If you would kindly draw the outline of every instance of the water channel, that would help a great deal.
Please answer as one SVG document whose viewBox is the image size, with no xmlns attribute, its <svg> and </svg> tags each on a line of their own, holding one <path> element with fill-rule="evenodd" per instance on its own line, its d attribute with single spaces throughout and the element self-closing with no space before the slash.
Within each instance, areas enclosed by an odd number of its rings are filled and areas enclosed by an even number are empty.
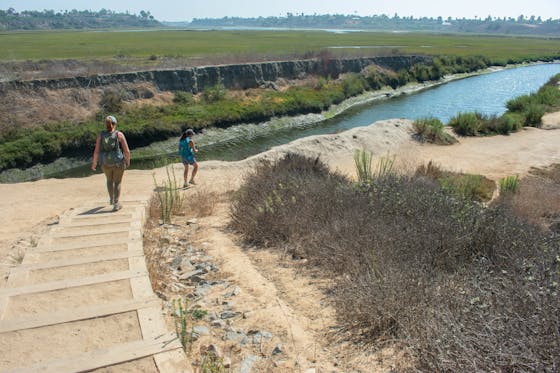
<svg viewBox="0 0 560 373">
<path fill-rule="evenodd" d="M 305 115 L 289 118 L 276 118 L 265 123 L 237 125 L 226 129 L 209 129 L 195 137 L 200 151 L 197 157 L 200 161 L 209 160 L 238 160 L 267 150 L 274 146 L 284 144 L 296 139 L 313 135 L 335 133 L 359 126 L 364 126 L 383 119 L 400 118 L 415 119 L 428 116 L 438 118 L 445 123 L 459 112 L 478 112 L 490 115 L 501 115 L 506 109 L 505 104 L 510 99 L 536 91 L 554 75 L 560 73 L 560 63 L 532 65 L 501 70 L 453 81 L 411 93 L 401 93 L 390 91 L 372 93 L 350 100 L 326 113 Z M 148 169 L 158 165 L 155 160 L 175 155 L 178 139 L 171 139 L 166 141 L 153 144 L 141 150 L 142 154 L 149 154 L 142 160 L 133 161 L 132 168 Z M 48 172 L 48 165 L 41 169 L 39 177 L 74 177 L 91 175 L 87 160 L 71 160 L 67 163 L 77 166 L 64 171 Z M 58 162 L 63 165 L 65 160 Z"/>
</svg>

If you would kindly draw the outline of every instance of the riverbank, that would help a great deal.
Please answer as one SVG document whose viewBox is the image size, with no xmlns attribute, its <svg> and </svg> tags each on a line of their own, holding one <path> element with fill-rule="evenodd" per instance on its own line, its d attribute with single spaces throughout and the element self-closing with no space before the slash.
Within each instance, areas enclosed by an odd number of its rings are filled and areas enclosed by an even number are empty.
<svg viewBox="0 0 560 373">
<path fill-rule="evenodd" d="M 326 110 L 319 113 L 304 114 L 291 117 L 277 117 L 265 122 L 234 125 L 227 128 L 206 128 L 204 133 L 197 137 L 197 143 L 205 155 L 211 154 L 210 159 L 217 159 L 238 160 L 267 149 L 262 147 L 253 151 L 247 150 L 252 148 L 252 139 L 280 138 L 284 140 L 268 146 L 289 141 L 296 137 L 286 138 L 286 133 L 304 133 L 300 136 L 306 136 L 318 133 L 313 129 L 323 127 L 326 121 L 333 121 L 349 112 L 359 112 L 359 107 L 368 105 L 395 97 L 415 94 L 443 84 L 477 75 L 485 74 L 519 66 L 491 68 L 474 73 L 449 75 L 440 80 L 421 83 L 411 83 L 395 89 L 388 87 L 375 91 L 369 91 L 346 100 L 339 104 L 332 105 Z M 24 170 L 13 169 L 0 173 L 0 182 L 19 182 L 51 177 L 72 177 L 90 175 L 88 155 L 81 158 L 60 158 L 53 162 L 45 165 L 39 164 Z M 175 138 L 165 141 L 157 142 L 145 147 L 135 148 L 133 152 L 133 167 L 143 169 L 153 167 L 154 161 L 158 161 L 167 154 L 174 154 L 176 149 Z M 230 148 L 232 143 L 242 143 L 243 150 L 239 149 L 233 157 L 221 154 L 219 148 L 224 147 Z M 392 105 L 388 103 L 383 106 Z M 374 120 L 385 118 L 375 118 Z M 359 125 L 367 124 L 363 122 Z"/>
<path fill-rule="evenodd" d="M 334 135 L 322 135 L 303 138 L 237 162 L 207 161 L 200 164 L 199 185 L 192 189 L 214 191 L 221 194 L 236 190 L 242 181 L 243 175 L 261 159 L 273 159 L 290 152 L 295 152 L 311 157 L 319 157 L 332 168 L 349 175 L 354 176 L 353 154 L 356 149 L 365 149 L 371 151 L 376 159 L 387 154 L 395 155 L 401 167 L 413 168 L 417 165 L 432 160 L 448 170 L 482 174 L 495 180 L 508 175 L 525 175 L 531 167 L 544 167 L 554 163 L 560 163 L 560 129 L 547 130 L 527 128 L 507 136 L 498 136 L 478 138 L 461 138 L 458 144 L 451 146 L 441 146 L 419 143 L 412 138 L 412 122 L 404 119 L 395 119 L 375 123 L 369 126 L 356 128 Z M 94 203 L 101 205 L 107 203 L 104 175 L 97 174 L 84 178 L 50 179 L 14 184 L 0 184 L 0 261 L 3 273 L 20 259 L 27 248 L 36 244 L 37 233 L 56 223 L 58 215 L 69 209 Z M 130 170 L 126 172 L 123 187 L 123 204 L 128 200 L 148 200 L 154 191 L 154 176 L 158 181 L 165 178 L 165 167 L 152 170 Z M 183 167 L 176 163 L 173 167 L 179 176 Z M 557 114 L 550 119 L 553 124 L 559 118 Z"/>
</svg>

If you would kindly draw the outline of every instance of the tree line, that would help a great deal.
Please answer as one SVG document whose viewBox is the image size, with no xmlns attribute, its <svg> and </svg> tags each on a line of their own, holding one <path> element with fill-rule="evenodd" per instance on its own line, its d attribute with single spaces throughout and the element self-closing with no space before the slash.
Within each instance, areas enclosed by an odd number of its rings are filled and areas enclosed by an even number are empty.
<svg viewBox="0 0 560 373">
<path fill-rule="evenodd" d="M 111 28 L 136 27 L 154 27 L 161 26 L 161 23 L 154 19 L 150 12 L 142 10 L 137 14 L 132 14 L 128 12 L 122 13 L 104 9 L 98 11 L 84 10 L 76 10 L 76 9 L 60 11 L 48 10 L 38 11 L 28 10 L 17 12 L 13 7 L 6 10 L 0 10 L 0 30 L 39 30 L 62 29 L 88 29 Z"/>
<path fill-rule="evenodd" d="M 424 31 L 506 34 L 541 35 L 560 36 L 560 19 L 542 19 L 542 17 L 521 15 L 515 18 L 511 17 L 503 18 L 488 16 L 484 18 L 475 17 L 474 19 L 461 18 L 425 17 L 416 18 L 406 16 L 402 17 L 397 14 L 391 17 L 385 14 L 368 16 L 346 15 L 337 14 L 313 15 L 287 13 L 286 16 L 276 17 L 257 17 L 253 18 L 225 17 L 217 19 L 203 18 L 199 19 L 195 18 L 187 25 L 193 27 L 275 27 L 298 28 L 328 28 L 351 29 Z"/>
</svg>

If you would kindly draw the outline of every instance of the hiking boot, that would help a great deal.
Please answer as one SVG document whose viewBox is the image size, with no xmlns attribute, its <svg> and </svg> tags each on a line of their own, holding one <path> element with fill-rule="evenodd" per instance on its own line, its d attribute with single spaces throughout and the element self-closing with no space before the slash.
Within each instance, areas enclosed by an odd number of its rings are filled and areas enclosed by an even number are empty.
<svg viewBox="0 0 560 373">
<path fill-rule="evenodd" d="M 189 182 L 190 184 L 195 185 L 197 184 L 195 183 L 194 180 L 191 179 Z"/>
<path fill-rule="evenodd" d="M 117 211 L 121 209 L 122 209 L 122 205 L 119 203 L 114 203 L 113 207 L 113 211 Z"/>
</svg>

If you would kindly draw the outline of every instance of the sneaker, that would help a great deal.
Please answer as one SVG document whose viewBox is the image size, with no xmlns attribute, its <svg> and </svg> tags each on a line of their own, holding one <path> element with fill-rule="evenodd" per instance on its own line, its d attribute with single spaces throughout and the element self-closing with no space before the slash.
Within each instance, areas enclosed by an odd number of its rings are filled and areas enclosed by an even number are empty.
<svg viewBox="0 0 560 373">
<path fill-rule="evenodd" d="M 123 206 L 119 203 L 115 203 L 113 206 L 113 211 L 117 211 L 121 209 L 122 207 Z"/>
<path fill-rule="evenodd" d="M 190 180 L 189 183 L 193 185 L 195 185 L 197 184 L 193 181 L 195 180 Z"/>
<path fill-rule="evenodd" d="M 184 182 L 183 187 L 183 188 L 187 188 L 188 187 L 188 183 L 186 182 Z"/>
</svg>

